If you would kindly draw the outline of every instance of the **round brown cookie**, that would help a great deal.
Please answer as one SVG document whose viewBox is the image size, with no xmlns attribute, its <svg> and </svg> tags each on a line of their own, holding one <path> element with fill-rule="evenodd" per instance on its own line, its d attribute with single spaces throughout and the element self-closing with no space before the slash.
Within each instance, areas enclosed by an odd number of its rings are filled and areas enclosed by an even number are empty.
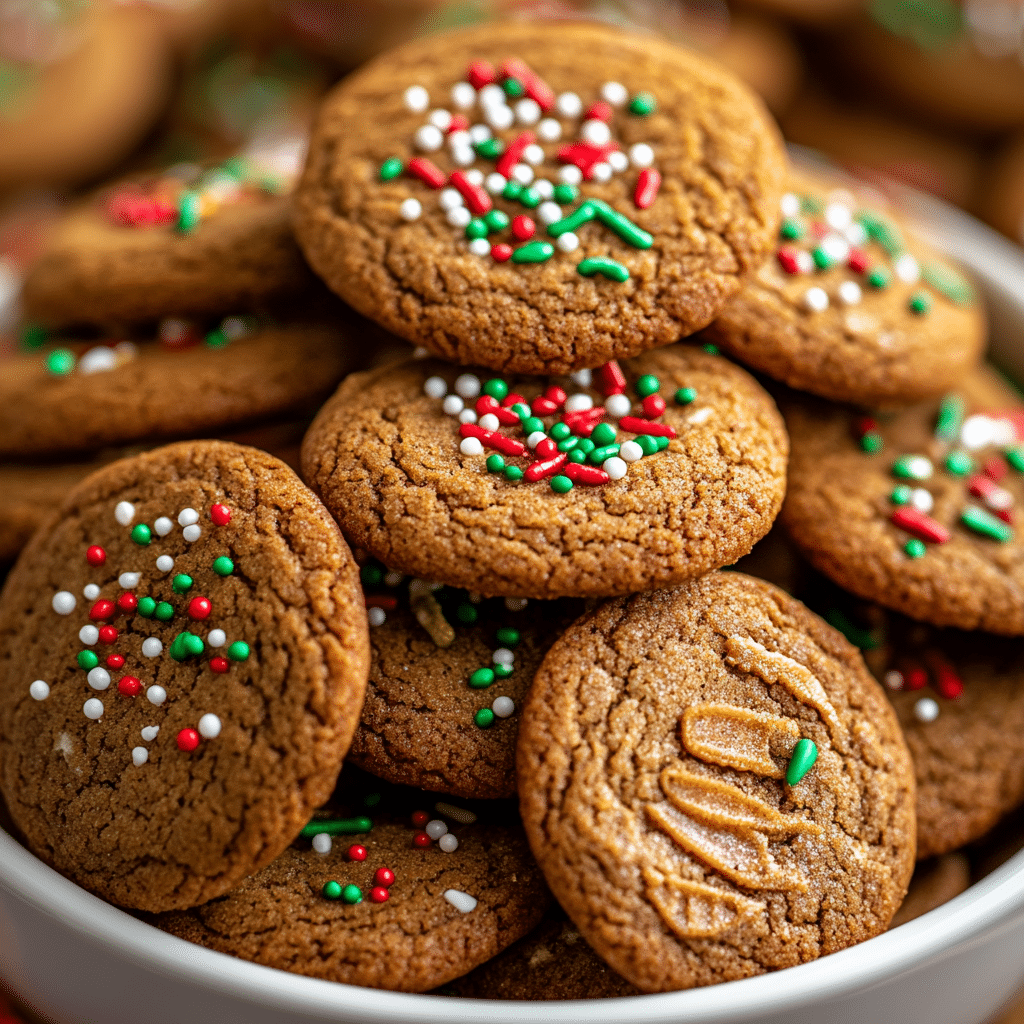
<svg viewBox="0 0 1024 1024">
<path fill-rule="evenodd" d="M 879 197 L 833 174 L 804 167 L 791 173 L 788 192 L 784 197 L 777 251 L 726 307 L 705 334 L 741 361 L 791 386 L 829 398 L 870 406 L 914 401 L 955 385 L 979 361 L 986 334 L 984 315 L 965 279 L 879 203 Z"/>
<path fill-rule="evenodd" d="M 452 982 L 436 994 L 455 995 L 469 998 L 538 1001 L 619 997 L 639 995 L 639 990 L 614 972 L 585 941 L 577 929 L 556 906 L 535 930 L 499 955 Z"/>
<path fill-rule="evenodd" d="M 155 911 L 190 907 L 224 893 L 278 856 L 330 794 L 359 717 L 369 662 L 365 612 L 352 556 L 327 512 L 283 463 L 255 449 L 211 441 L 179 443 L 105 467 L 77 486 L 24 550 L 0 597 L 0 783 L 11 814 L 37 856 L 84 887 L 116 904 Z"/>
<path fill-rule="evenodd" d="M 356 362 L 349 327 L 343 322 L 334 324 L 260 324 L 225 343 L 225 333 L 219 329 L 206 336 L 214 341 L 182 348 L 148 340 L 126 346 L 77 342 L 70 348 L 18 356 L 4 362 L 0 382 L 0 455 L 12 458 L 67 452 L 92 452 L 106 445 L 221 431 L 258 418 L 312 410 Z M 239 318 L 229 318 L 225 323 L 239 325 Z"/>
<path fill-rule="evenodd" d="M 215 950 L 275 968 L 332 981 L 392 990 L 420 992 L 434 988 L 486 961 L 536 926 L 551 899 L 511 807 L 505 807 L 505 822 L 462 825 L 449 819 L 458 847 L 450 854 L 428 838 L 426 848 L 414 844 L 417 828 L 390 815 L 375 815 L 369 833 L 335 837 L 327 854 L 315 852 L 309 839 L 299 839 L 268 866 L 227 895 L 189 911 L 162 915 L 153 922 L 163 930 Z M 385 888 L 376 876 L 381 868 L 392 872 L 395 880 Z M 323 888 L 332 881 L 338 884 L 340 898 L 328 899 Z M 365 860 L 355 860 L 347 853 L 352 844 L 365 849 Z M 359 903 L 346 902 L 347 885 L 359 888 Z"/>
<path fill-rule="evenodd" d="M 358 310 L 400 335 L 454 361 L 525 373 L 563 372 L 670 343 L 706 325 L 769 251 L 785 165 L 776 130 L 747 88 L 705 59 L 651 38 L 598 25 L 539 23 L 488 25 L 406 44 L 348 78 L 324 101 L 296 198 L 296 233 L 309 261 L 327 283 Z M 444 134 L 428 117 L 445 126 L 465 124 L 479 138 L 495 129 L 498 141 L 471 146 L 472 135 Z M 500 194 L 495 173 L 511 181 Z"/>
<path fill-rule="evenodd" d="M 486 381 L 480 399 L 481 378 L 434 360 L 416 360 L 350 376 L 319 414 L 303 445 L 303 474 L 339 520 L 353 543 L 398 571 L 491 595 L 544 597 L 613 595 L 660 587 L 690 579 L 746 553 L 771 525 L 784 490 L 787 440 L 771 398 L 743 371 L 726 360 L 683 345 L 594 372 L 590 388 L 567 378 L 558 383 L 531 378 Z M 491 433 L 490 392 L 523 398 L 544 417 Z M 645 401 L 670 402 L 656 421 L 621 414 L 640 407 L 633 395 L 654 388 Z M 556 448 L 555 439 L 571 428 L 584 435 L 575 441 L 583 466 Z M 623 392 L 600 404 L 611 379 L 621 376 Z M 482 446 L 505 450 L 501 470 Z M 517 416 L 493 398 L 493 405 L 505 418 Z M 540 424 L 554 435 L 538 442 Z M 461 389 L 470 405 L 459 415 Z M 652 437 L 661 431 L 663 448 Z"/>
<path fill-rule="evenodd" d="M 382 575 L 389 585 L 365 586 L 366 579 L 376 580 L 382 571 L 373 564 L 362 567 L 371 627 L 371 670 L 361 720 L 347 759 L 379 778 L 466 798 L 505 798 L 515 796 L 515 745 L 520 705 L 546 650 L 582 610 L 582 602 L 564 600 L 554 603 L 515 599 L 472 602 L 464 591 L 432 590 L 421 579 L 393 585 L 400 574 Z"/>
<path fill-rule="evenodd" d="M 919 863 L 915 869 L 906 898 L 894 917 L 889 929 L 898 927 L 937 908 L 964 892 L 971 883 L 970 862 L 962 853 L 950 853 Z"/>
<path fill-rule="evenodd" d="M 1024 408 L 1016 394 L 989 369 L 982 366 L 943 399 L 914 405 L 879 421 L 795 395 L 786 402 L 786 418 L 792 445 L 788 490 L 781 518 L 794 541 L 814 566 L 848 591 L 926 622 L 1012 635 L 1024 634 L 1024 542 L 1013 525 L 1016 505 L 1024 498 L 1024 480 L 1015 465 L 1024 466 L 1024 453 L 1016 447 L 1024 437 Z"/>
<path fill-rule="evenodd" d="M 611 967 L 643 991 L 665 991 L 736 979 L 807 961 L 883 932 L 905 895 L 914 862 L 914 772 L 893 711 L 852 645 L 798 602 L 769 584 L 737 573 L 713 573 L 684 587 L 613 601 L 580 620 L 548 651 L 522 714 L 517 759 L 521 807 L 528 838 L 555 896 L 586 938 Z"/>
<path fill-rule="evenodd" d="M 1003 146 L 986 171 L 984 187 L 981 191 L 980 214 L 993 226 L 1020 244 L 1024 242 L 1024 135 L 1017 135 Z"/>
</svg>

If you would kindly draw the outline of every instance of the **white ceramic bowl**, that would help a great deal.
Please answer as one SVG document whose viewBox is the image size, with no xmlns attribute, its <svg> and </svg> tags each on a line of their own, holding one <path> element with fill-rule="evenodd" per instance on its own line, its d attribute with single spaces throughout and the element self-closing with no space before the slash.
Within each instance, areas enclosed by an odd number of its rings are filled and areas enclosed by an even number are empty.
<svg viewBox="0 0 1024 1024">
<path fill-rule="evenodd" d="M 228 957 L 168 936 L 92 896 L 48 868 L 0 830 L 0 974 L 26 1003 L 63 1024 L 305 1024 L 316 1021 L 386 1024 L 516 1024 L 571 1021 L 694 1024 L 982 1024 L 1020 988 L 1024 970 L 1024 851 L 956 899 L 918 919 L 865 943 L 817 961 L 777 973 L 704 989 L 623 999 L 554 1003 L 495 1002 L 390 993 L 312 980 Z M 1024 381 L 1024 256 L 1021 251 L 969 217 L 933 201 L 911 196 L 909 202 L 934 241 L 973 270 L 984 287 L 991 312 L 995 361 Z"/>
</svg>

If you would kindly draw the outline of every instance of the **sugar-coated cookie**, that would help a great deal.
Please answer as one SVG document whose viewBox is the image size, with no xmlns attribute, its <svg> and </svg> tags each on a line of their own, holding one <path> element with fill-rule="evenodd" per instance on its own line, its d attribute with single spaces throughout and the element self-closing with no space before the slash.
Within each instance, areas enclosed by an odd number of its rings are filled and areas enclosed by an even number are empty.
<svg viewBox="0 0 1024 1024">
<path fill-rule="evenodd" d="M 112 464 L 84 480 L 36 535 L 9 576 L 0 601 L 0 786 L 13 818 L 37 856 L 88 890 L 124 906 L 154 911 L 189 907 L 221 895 L 273 860 L 298 834 L 314 809 L 328 799 L 358 720 L 369 664 L 366 616 L 354 561 L 333 520 L 290 469 L 269 455 L 237 444 L 187 441 Z"/>
<path fill-rule="evenodd" d="M 559 373 L 627 356 L 676 340 L 706 325 L 770 250 L 785 164 L 777 133 L 758 100 L 727 72 L 696 55 L 657 40 L 594 24 L 541 22 L 489 25 L 419 40 L 379 58 L 340 84 L 322 106 L 296 199 L 296 234 L 312 266 L 351 306 L 398 334 L 456 362 L 521 373 Z"/>
<path fill-rule="evenodd" d="M 737 573 L 718 572 L 679 588 L 610 601 L 572 626 L 546 656 L 522 713 L 517 758 L 521 808 L 529 840 L 554 894 L 586 939 L 615 971 L 644 991 L 664 991 L 742 978 L 811 960 L 885 931 L 907 890 L 915 849 L 913 769 L 895 715 L 855 649 L 803 605 L 769 584 Z"/>
<path fill-rule="evenodd" d="M 303 445 L 303 475 L 339 520 L 351 542 L 396 571 L 489 595 L 543 597 L 612 595 L 672 585 L 744 555 L 769 528 L 784 491 L 787 441 L 772 400 L 744 371 L 724 359 L 681 344 L 571 379 L 493 378 L 433 360 L 413 360 L 350 376 L 320 412 Z"/>
</svg>

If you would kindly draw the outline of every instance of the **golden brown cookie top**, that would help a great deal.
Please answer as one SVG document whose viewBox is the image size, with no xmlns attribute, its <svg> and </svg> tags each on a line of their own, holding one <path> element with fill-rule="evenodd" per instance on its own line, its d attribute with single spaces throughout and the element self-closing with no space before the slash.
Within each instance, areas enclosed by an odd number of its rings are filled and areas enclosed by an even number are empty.
<svg viewBox="0 0 1024 1024">
<path fill-rule="evenodd" d="M 36 855 L 89 890 L 121 905 L 151 910 L 189 907 L 220 895 L 278 856 L 330 794 L 359 717 L 369 659 L 364 605 L 352 556 L 326 510 L 283 463 L 253 448 L 210 441 L 180 443 L 110 465 L 81 482 L 25 549 L 0 599 L 0 781 L 11 815 Z"/>
<path fill-rule="evenodd" d="M 968 281 L 897 216 L 879 193 L 828 171 L 804 167 L 791 172 L 781 204 L 782 219 L 775 252 L 725 307 L 709 330 L 707 335 L 741 361 L 796 388 L 839 401 L 871 406 L 901 404 L 935 395 L 953 386 L 978 363 L 986 335 L 985 315 Z"/>
<path fill-rule="evenodd" d="M 594 24 L 522 23 L 490 25 L 416 41 L 383 56 L 343 82 L 325 101 L 310 144 L 310 156 L 296 196 L 296 235 L 314 269 L 348 302 L 389 329 L 453 361 L 524 373 L 564 372 L 672 342 L 704 326 L 766 254 L 775 225 L 785 161 L 776 130 L 757 99 L 727 72 L 696 55 L 658 40 Z"/>
<path fill-rule="evenodd" d="M 684 587 L 610 602 L 572 626 L 546 657 L 524 709 L 518 751 L 521 808 L 529 840 L 554 894 L 587 939 L 610 966 L 644 991 L 663 991 L 730 980 L 813 959 L 883 932 L 904 896 L 914 862 L 914 773 L 893 712 L 853 647 L 799 603 L 770 585 L 736 573 L 713 573 Z"/>
</svg>

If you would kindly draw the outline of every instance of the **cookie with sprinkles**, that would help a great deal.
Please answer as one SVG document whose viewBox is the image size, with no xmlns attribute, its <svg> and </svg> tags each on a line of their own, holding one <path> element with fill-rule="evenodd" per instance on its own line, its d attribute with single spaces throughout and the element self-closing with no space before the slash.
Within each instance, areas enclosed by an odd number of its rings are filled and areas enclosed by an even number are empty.
<svg viewBox="0 0 1024 1024">
<path fill-rule="evenodd" d="M 183 442 L 112 464 L 83 481 L 35 535 L 9 576 L 0 601 L 0 785 L 12 816 L 34 853 L 83 887 L 119 905 L 154 911 L 189 907 L 223 894 L 284 850 L 331 792 L 358 720 L 369 663 L 366 616 L 354 561 L 332 518 L 289 468 L 266 453 L 226 442 Z"/>
<path fill-rule="evenodd" d="M 769 584 L 738 573 L 717 572 L 682 587 L 611 601 L 576 622 L 548 652 L 523 709 L 517 757 L 521 809 L 528 838 L 556 898 L 584 937 L 615 971 L 644 992 L 666 991 L 733 980 L 815 959 L 886 930 L 908 887 L 915 849 L 913 769 L 894 712 L 853 646 L 800 603 Z"/>
<path fill-rule="evenodd" d="M 1024 543 L 1018 535 L 1018 503 L 1024 500 L 1024 404 L 993 370 L 982 366 L 941 399 L 910 406 L 889 416 L 867 417 L 843 408 L 792 395 L 783 404 L 792 445 L 787 496 L 781 517 L 793 540 L 815 567 L 848 591 L 931 624 L 1013 635 L 1024 635 Z"/>
<path fill-rule="evenodd" d="M 887 208 L 881 195 L 825 170 L 803 167 L 792 172 L 779 209 L 783 217 L 775 252 L 729 303 L 706 333 L 710 339 L 744 363 L 796 388 L 836 400 L 871 407 L 906 403 L 934 396 L 956 385 L 980 360 L 986 335 L 985 316 L 967 280 Z"/>
<path fill-rule="evenodd" d="M 785 486 L 787 439 L 773 401 L 743 370 L 723 358 L 679 344 L 564 378 L 493 377 L 429 359 L 413 360 L 350 376 L 318 415 L 303 445 L 303 474 L 339 521 L 352 543 L 399 572 L 492 596 L 544 598 L 603 596 L 657 588 L 690 579 L 745 554 L 771 526 Z"/>
<path fill-rule="evenodd" d="M 421 992 L 443 984 L 492 957 L 536 926 L 551 900 L 510 801 L 501 803 L 483 820 L 467 808 L 445 805 L 432 812 L 433 798 L 425 793 L 419 809 L 400 817 L 381 804 L 358 815 L 317 817 L 275 861 L 223 897 L 188 911 L 159 915 L 153 922 L 162 929 L 203 946 L 261 964 L 325 980 L 391 990 Z"/>
<path fill-rule="evenodd" d="M 653 38 L 598 25 L 549 22 L 487 25 L 411 43 L 379 58 L 338 86 L 322 107 L 296 197 L 296 235 L 313 267 L 347 302 L 388 329 L 451 360 L 507 372 L 563 373 L 673 342 L 705 326 L 770 251 L 786 162 L 776 130 L 758 100 L 728 72 L 705 59 Z"/>
<path fill-rule="evenodd" d="M 372 657 L 367 695 L 348 761 L 385 780 L 468 798 L 509 798 L 516 794 L 514 751 L 521 703 L 548 647 L 583 610 L 583 603 L 566 599 L 554 602 L 513 598 L 485 600 L 476 595 L 419 579 L 410 579 L 370 562 L 361 568 L 366 596 Z"/>
</svg>

